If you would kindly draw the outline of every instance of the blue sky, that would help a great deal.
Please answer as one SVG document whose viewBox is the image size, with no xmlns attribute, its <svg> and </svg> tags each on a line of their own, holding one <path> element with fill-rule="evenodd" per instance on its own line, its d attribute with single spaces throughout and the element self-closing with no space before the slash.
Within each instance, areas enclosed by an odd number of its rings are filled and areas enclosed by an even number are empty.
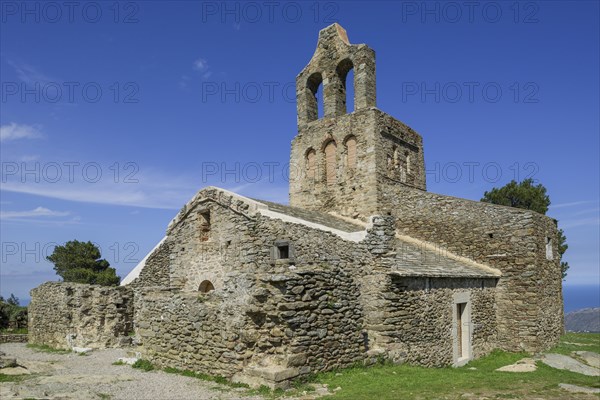
<svg viewBox="0 0 600 400">
<path fill-rule="evenodd" d="M 347 30 L 351 43 L 367 43 L 377 54 L 378 107 L 414 128 L 424 137 L 428 191 L 477 200 L 490 188 L 530 176 L 546 186 L 553 204 L 547 214 L 558 219 L 568 238 L 569 285 L 599 285 L 599 5 L 598 1 L 474 2 L 225 2 L 202 1 L 76 2 L 72 9 L 62 3 L 1 1 L 1 154 L 2 159 L 0 294 L 28 298 L 30 289 L 57 276 L 44 258 L 56 244 L 74 239 L 95 241 L 105 257 L 123 278 L 162 237 L 169 221 L 195 192 L 206 185 L 217 185 L 245 195 L 287 203 L 286 172 L 291 141 L 297 131 L 293 80 L 314 52 L 319 29 L 337 21 Z"/>
</svg>

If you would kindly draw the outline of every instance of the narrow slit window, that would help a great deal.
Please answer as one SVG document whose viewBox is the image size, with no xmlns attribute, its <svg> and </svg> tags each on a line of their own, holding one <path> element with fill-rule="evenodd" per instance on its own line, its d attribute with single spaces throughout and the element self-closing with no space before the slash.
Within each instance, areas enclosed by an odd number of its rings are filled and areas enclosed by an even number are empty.
<svg viewBox="0 0 600 400">
<path fill-rule="evenodd" d="M 552 260 L 553 258 L 553 247 L 552 240 L 550 237 L 546 237 L 546 257 L 548 260 Z"/>
<path fill-rule="evenodd" d="M 459 359 L 466 356 L 465 335 L 466 331 L 463 325 L 465 323 L 465 319 L 466 303 L 456 303 L 457 327 L 457 335 L 458 355 Z"/>
<path fill-rule="evenodd" d="M 325 147 L 324 151 L 325 155 L 325 159 L 326 181 L 327 185 L 333 185 L 337 182 L 336 148 L 336 144 L 334 141 L 330 141 Z"/>
<path fill-rule="evenodd" d="M 307 152 L 306 157 L 306 170 L 307 176 L 310 180 L 314 180 L 316 177 L 316 153 L 314 149 L 311 149 Z"/>
<path fill-rule="evenodd" d="M 349 170 L 354 170 L 356 165 L 356 150 L 357 144 L 356 139 L 355 137 L 351 137 L 346 140 L 346 153 L 347 161 L 346 163 Z"/>
<path fill-rule="evenodd" d="M 211 228 L 211 224 L 210 211 L 203 211 L 199 213 L 199 225 L 200 237 L 200 241 L 204 242 L 209 240 L 209 237 Z"/>
</svg>

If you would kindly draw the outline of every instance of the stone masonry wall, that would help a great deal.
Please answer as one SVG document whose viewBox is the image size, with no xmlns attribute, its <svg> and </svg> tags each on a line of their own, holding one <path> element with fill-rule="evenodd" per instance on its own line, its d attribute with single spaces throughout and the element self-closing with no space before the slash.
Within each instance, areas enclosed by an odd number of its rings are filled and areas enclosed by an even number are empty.
<svg viewBox="0 0 600 400">
<path fill-rule="evenodd" d="M 375 213 L 377 197 L 376 165 L 373 153 L 376 143 L 374 134 L 375 128 L 375 114 L 373 110 L 367 109 L 333 118 L 323 119 L 311 123 L 304 127 L 294 139 L 292 145 L 290 164 L 290 205 L 310 210 L 335 211 L 340 214 L 365 220 Z M 326 158 L 324 150 L 326 144 L 331 141 L 336 143 L 335 166 L 336 183 L 331 185 L 326 182 Z M 345 142 L 351 137 L 356 138 L 356 154 L 354 166 L 348 165 L 348 150 Z M 314 178 L 309 172 L 307 157 L 309 151 L 315 151 L 315 163 Z"/>
<path fill-rule="evenodd" d="M 503 275 L 497 286 L 497 307 L 498 343 L 501 348 L 512 351 L 542 351 L 557 343 L 563 328 L 562 322 L 563 312 L 561 276 L 557 245 L 557 227 L 553 219 L 531 211 L 466 200 L 422 191 L 397 185 L 382 187 L 380 194 L 386 209 L 397 218 L 396 226 L 399 233 L 438 244 L 441 248 L 499 269 Z M 553 259 L 547 260 L 545 250 L 546 237 L 551 239 Z"/>
<path fill-rule="evenodd" d="M 295 207 L 326 212 L 335 212 L 346 217 L 355 218 L 367 221 L 370 216 L 378 214 L 379 204 L 378 189 L 380 185 L 392 182 L 425 189 L 425 173 L 422 140 L 419 134 L 401 122 L 375 108 L 371 108 L 332 118 L 326 118 L 312 122 L 302 128 L 292 142 L 290 177 L 290 204 Z M 332 140 L 335 144 L 335 180 L 333 184 L 327 180 L 327 170 L 332 164 L 326 159 L 325 146 Z M 346 143 L 349 138 L 356 138 L 356 154 L 355 165 L 350 165 Z M 310 170 L 307 156 L 308 152 L 314 152 L 314 171 Z"/>
<path fill-rule="evenodd" d="M 321 267 L 300 269 L 290 273 L 265 276 L 260 279 L 270 286 L 264 290 L 269 295 L 259 299 L 260 303 L 253 309 L 254 328 L 258 337 L 268 341 L 273 345 L 272 352 L 279 364 L 289 367 L 299 367 L 298 374 L 327 370 L 347 366 L 364 358 L 365 348 L 363 333 L 363 311 L 360 302 L 360 291 L 351 274 L 338 268 L 323 263 Z"/>
<path fill-rule="evenodd" d="M 456 289 L 471 290 L 472 282 L 454 280 L 451 289 L 441 286 L 426 295 L 432 302 L 414 303 L 410 295 L 401 301 L 415 311 L 402 322 L 389 315 L 390 274 L 396 247 L 394 216 L 373 217 L 364 240 L 357 242 L 347 241 L 332 233 L 311 228 L 302 224 L 251 214 L 243 207 L 225 194 L 207 192 L 207 196 L 189 204 L 168 231 L 171 288 L 143 288 L 136 300 L 135 325 L 143 356 L 162 366 L 173 366 L 213 374 L 220 374 L 244 381 L 248 375 L 276 382 L 312 372 L 344 367 L 371 356 L 370 350 L 391 343 L 397 345 L 399 338 L 376 329 L 387 324 L 387 331 L 403 332 L 405 323 L 411 326 L 426 324 L 436 327 L 447 317 L 447 313 L 427 311 L 441 306 Z M 490 351 L 482 342 L 494 343 L 490 337 L 495 327 L 486 318 L 494 319 L 493 302 L 488 299 L 494 288 L 472 294 L 474 313 L 486 328 L 474 340 L 477 355 Z M 428 357 L 418 358 L 412 355 L 403 359 L 428 365 L 442 365 L 452 362 L 450 345 L 450 359 L 443 353 L 427 349 Z M 288 243 L 289 257 L 281 260 L 274 257 L 275 243 Z M 418 344 L 404 343 L 412 351 L 425 345 L 413 330 L 405 334 Z M 198 291 L 200 282 L 210 280 L 216 291 L 203 294 Z M 203 230 L 210 218 L 210 231 Z"/>
<path fill-rule="evenodd" d="M 27 343 L 28 341 L 28 335 L 26 334 L 0 334 L 0 343 Z"/>
<path fill-rule="evenodd" d="M 323 84 L 323 113 L 325 118 L 335 117 L 348 113 L 376 106 L 375 52 L 364 44 L 350 44 L 345 30 L 337 24 L 333 24 L 319 32 L 317 47 L 309 63 L 296 77 L 296 85 L 298 124 L 299 129 L 306 124 L 318 119 L 318 108 L 316 94 L 319 86 Z M 348 110 L 346 106 L 346 99 L 347 73 L 354 68 L 354 82 L 348 83 L 354 86 L 354 110 Z"/>
<path fill-rule="evenodd" d="M 488 280 L 483 288 L 481 279 L 432 278 L 427 288 L 425 282 L 427 278 L 410 278 L 390 276 L 388 289 L 384 295 L 387 300 L 385 307 L 386 318 L 378 328 L 383 336 L 379 341 L 384 343 L 394 361 L 438 367 L 454 363 L 453 352 L 453 308 L 454 304 L 453 297 L 455 293 L 468 293 L 471 303 L 472 348 L 475 357 L 485 355 L 494 348 L 496 342 L 495 332 L 496 330 L 494 284 L 493 280 Z"/>
<path fill-rule="evenodd" d="M 137 288 L 155 286 L 169 286 L 169 261 L 170 252 L 168 243 L 162 243 L 148 258 L 138 278 L 131 282 L 130 287 Z"/>
<path fill-rule="evenodd" d="M 426 189 L 426 178 L 424 160 L 423 141 L 421 136 L 410 127 L 381 111 L 375 110 L 375 123 L 376 139 L 375 154 L 377 166 L 377 178 L 379 184 L 401 184 L 424 190 Z"/>
<path fill-rule="evenodd" d="M 31 291 L 31 301 L 28 307 L 29 327 L 29 343 L 46 345 L 57 348 L 69 349 L 74 346 L 98 348 L 115 347 L 129 343 L 131 338 L 127 336 L 133 332 L 133 293 L 131 289 L 124 287 L 107 287 L 74 283 L 54 282 L 47 282 Z"/>
<path fill-rule="evenodd" d="M 196 292 L 186 292 L 175 289 L 165 289 L 152 288 L 142 290 L 136 295 L 135 318 L 136 334 L 143 345 L 140 350 L 144 358 L 161 367 L 171 367 L 202 372 L 209 374 L 230 377 L 241 370 L 244 361 L 253 355 L 247 348 L 252 345 L 245 333 L 245 319 L 243 314 L 235 315 L 235 310 L 224 306 L 223 297 L 215 292 L 204 294 Z"/>
<path fill-rule="evenodd" d="M 310 371 L 346 366 L 363 357 L 362 303 L 360 283 L 354 279 L 358 272 L 372 264 L 372 256 L 357 243 L 346 241 L 331 233 L 312 229 L 303 225 L 260 216 L 249 216 L 223 205 L 234 200 L 223 197 L 209 200 L 203 199 L 188 207 L 180 220 L 169 228 L 166 243 L 170 244 L 170 288 L 154 288 L 142 289 L 136 299 L 135 325 L 143 356 L 160 365 L 192 369 L 211 374 L 220 374 L 231 377 L 242 371 L 275 366 L 295 376 Z M 276 242 L 287 241 L 290 246 L 290 258 L 282 260 L 272 258 Z M 204 294 L 198 292 L 199 285 L 205 279 L 214 284 L 215 291 Z M 204 238 L 199 236 L 201 224 L 209 213 L 211 230 Z M 192 348 L 198 355 L 189 355 Z"/>
</svg>

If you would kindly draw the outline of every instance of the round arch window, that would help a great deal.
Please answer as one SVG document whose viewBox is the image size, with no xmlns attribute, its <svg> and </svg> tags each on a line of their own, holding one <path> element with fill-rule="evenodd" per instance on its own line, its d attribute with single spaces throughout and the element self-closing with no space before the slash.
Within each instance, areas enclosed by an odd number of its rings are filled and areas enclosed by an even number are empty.
<svg viewBox="0 0 600 400">
<path fill-rule="evenodd" d="M 214 290 L 215 289 L 213 284 L 209 281 L 208 280 L 204 280 L 200 285 L 198 290 L 202 293 L 207 293 Z"/>
</svg>

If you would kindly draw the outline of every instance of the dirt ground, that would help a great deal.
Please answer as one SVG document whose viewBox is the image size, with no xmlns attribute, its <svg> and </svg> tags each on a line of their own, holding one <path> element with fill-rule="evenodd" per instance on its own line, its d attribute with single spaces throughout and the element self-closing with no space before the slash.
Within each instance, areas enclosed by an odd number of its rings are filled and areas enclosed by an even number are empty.
<svg viewBox="0 0 600 400">
<path fill-rule="evenodd" d="M 158 371 L 143 372 L 128 365 L 111 365 L 121 357 L 126 357 L 124 349 L 109 349 L 93 351 L 84 356 L 73 353 L 64 354 L 46 353 L 27 348 L 25 344 L 17 343 L 0 344 L 0 351 L 6 353 L 6 357 L 16 358 L 19 365 L 26 368 L 26 374 L 20 375 L 17 382 L 0 382 L 0 399 L 75 399 L 79 400 L 118 399 L 128 400 L 187 399 L 216 399 L 229 400 L 234 399 L 259 400 L 263 397 L 247 395 L 247 390 L 229 387 L 206 381 Z"/>
</svg>

